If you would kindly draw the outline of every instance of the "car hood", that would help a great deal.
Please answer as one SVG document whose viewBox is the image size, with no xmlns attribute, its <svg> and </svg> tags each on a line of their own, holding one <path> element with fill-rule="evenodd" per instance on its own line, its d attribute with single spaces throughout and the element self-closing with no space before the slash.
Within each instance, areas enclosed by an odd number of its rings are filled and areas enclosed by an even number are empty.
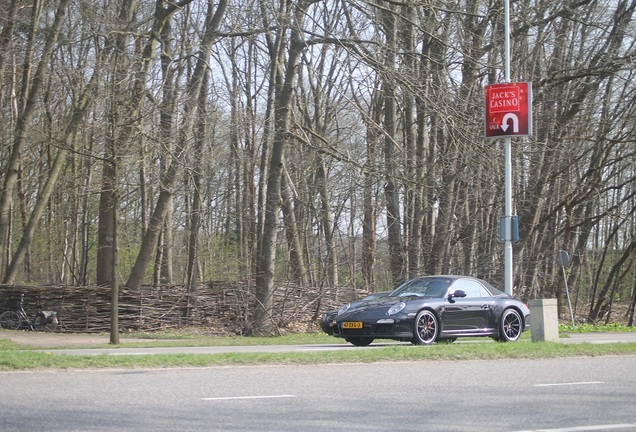
<svg viewBox="0 0 636 432">
<path fill-rule="evenodd" d="M 410 302 L 419 301 L 419 302 L 432 298 L 427 296 L 421 296 L 414 295 L 410 296 L 398 297 L 388 296 L 369 300 L 353 302 L 351 303 L 349 308 L 342 316 L 354 312 L 358 313 L 368 311 L 387 310 L 396 303 L 403 302 L 407 304 L 407 307 Z"/>
</svg>

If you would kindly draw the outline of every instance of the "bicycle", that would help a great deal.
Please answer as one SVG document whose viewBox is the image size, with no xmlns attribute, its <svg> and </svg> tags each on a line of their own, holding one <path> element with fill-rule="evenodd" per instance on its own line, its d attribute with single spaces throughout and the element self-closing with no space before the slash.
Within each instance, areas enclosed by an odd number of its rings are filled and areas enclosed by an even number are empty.
<svg viewBox="0 0 636 432">
<path fill-rule="evenodd" d="M 54 331 L 58 324 L 57 311 L 44 311 L 42 305 L 38 304 L 36 314 L 31 320 L 23 307 L 24 297 L 23 293 L 18 303 L 16 300 L 13 304 L 8 306 L 9 310 L 7 310 L 0 315 L 0 328 L 11 330 L 18 330 L 25 327 L 32 331 Z"/>
</svg>

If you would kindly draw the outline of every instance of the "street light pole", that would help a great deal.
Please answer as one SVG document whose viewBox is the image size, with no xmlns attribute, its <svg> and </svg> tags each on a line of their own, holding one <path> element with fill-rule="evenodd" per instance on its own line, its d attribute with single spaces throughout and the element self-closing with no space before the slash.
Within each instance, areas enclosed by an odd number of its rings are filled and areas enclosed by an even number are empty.
<svg viewBox="0 0 636 432">
<path fill-rule="evenodd" d="M 512 168 L 511 145 L 511 138 L 506 136 L 505 141 L 505 233 L 504 256 L 504 284 L 506 293 L 512 295 L 513 275 L 513 257 L 511 228 L 512 210 Z M 504 17 L 505 21 L 504 26 L 504 79 L 507 84 L 511 81 L 510 73 L 510 50 L 509 9 L 509 0 L 504 0 Z"/>
</svg>

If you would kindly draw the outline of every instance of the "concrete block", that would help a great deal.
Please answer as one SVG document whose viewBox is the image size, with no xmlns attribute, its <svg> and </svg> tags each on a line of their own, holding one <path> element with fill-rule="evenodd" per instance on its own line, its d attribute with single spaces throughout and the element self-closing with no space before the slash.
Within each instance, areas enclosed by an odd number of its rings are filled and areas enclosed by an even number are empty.
<svg viewBox="0 0 636 432">
<path fill-rule="evenodd" d="M 546 341 L 559 341 L 558 318 L 558 312 L 557 299 L 535 299 L 529 300 L 528 305 L 531 311 L 530 320 L 531 339 L 533 342 Z"/>
</svg>

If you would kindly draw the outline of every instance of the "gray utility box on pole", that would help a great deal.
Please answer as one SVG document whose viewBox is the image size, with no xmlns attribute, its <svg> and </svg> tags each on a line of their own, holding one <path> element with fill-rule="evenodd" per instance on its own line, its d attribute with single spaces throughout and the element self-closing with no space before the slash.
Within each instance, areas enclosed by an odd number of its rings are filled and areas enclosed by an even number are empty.
<svg viewBox="0 0 636 432">
<path fill-rule="evenodd" d="M 529 300 L 528 305 L 530 309 L 530 321 L 531 339 L 533 342 L 544 341 L 559 341 L 558 316 L 558 308 L 556 299 L 536 299 L 534 300 Z"/>
</svg>

